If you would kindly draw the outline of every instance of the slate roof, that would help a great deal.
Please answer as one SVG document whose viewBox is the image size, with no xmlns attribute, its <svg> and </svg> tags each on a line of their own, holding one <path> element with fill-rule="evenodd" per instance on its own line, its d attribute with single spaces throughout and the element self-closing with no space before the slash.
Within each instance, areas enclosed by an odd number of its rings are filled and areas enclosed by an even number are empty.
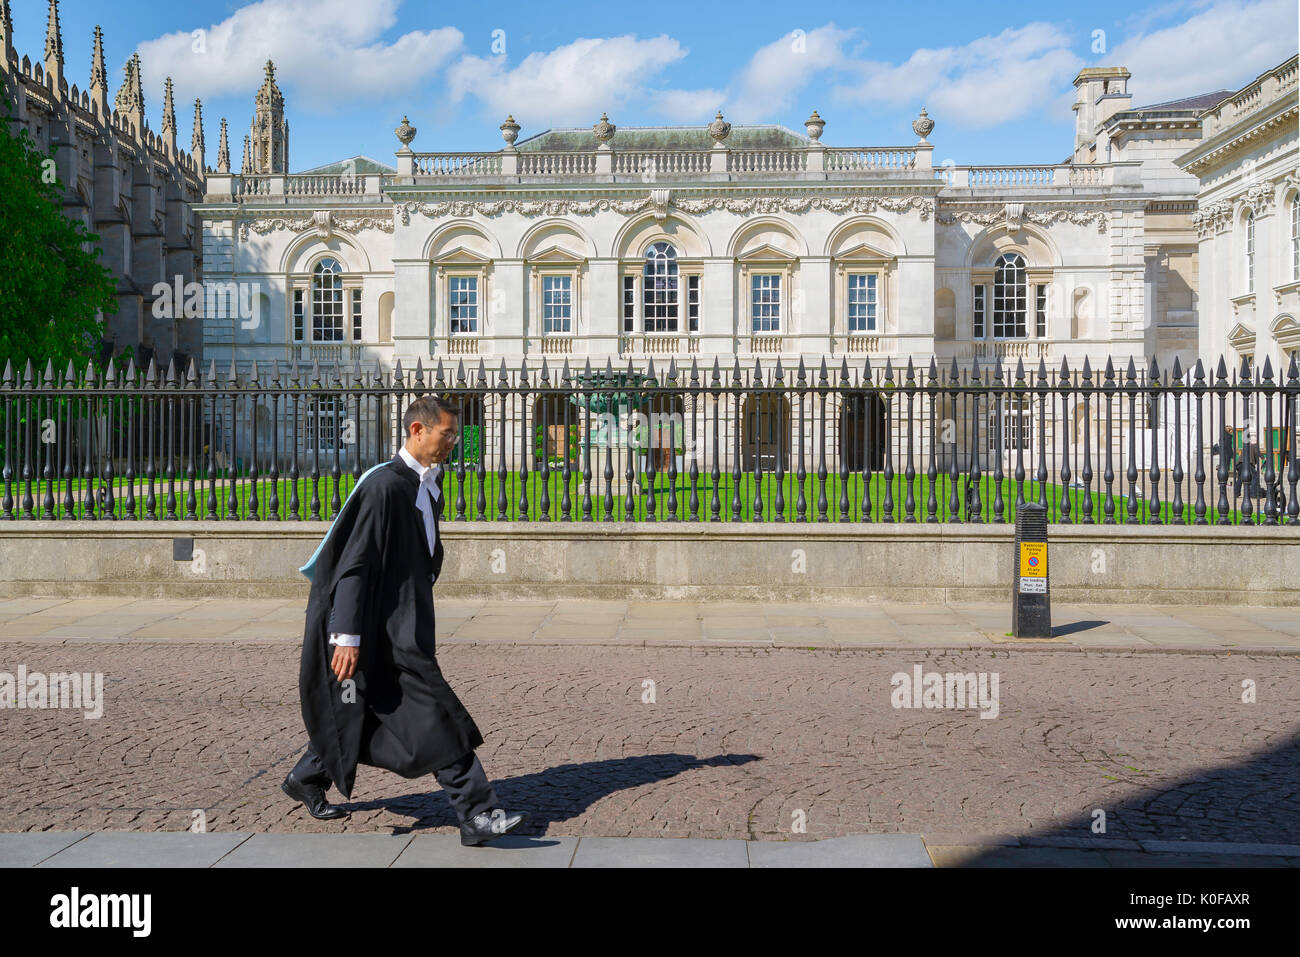
<svg viewBox="0 0 1300 957">
<path fill-rule="evenodd" d="M 1134 112 L 1192 110 L 1198 112 L 1213 108 L 1224 99 L 1232 95 L 1234 91 L 1230 90 L 1219 90 L 1194 96 L 1136 108 L 1122 112 L 1129 113 Z"/>
</svg>

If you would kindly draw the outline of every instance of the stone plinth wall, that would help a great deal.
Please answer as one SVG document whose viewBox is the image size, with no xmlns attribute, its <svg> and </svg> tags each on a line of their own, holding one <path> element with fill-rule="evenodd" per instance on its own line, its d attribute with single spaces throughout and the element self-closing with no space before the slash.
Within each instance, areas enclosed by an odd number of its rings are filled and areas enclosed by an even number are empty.
<svg viewBox="0 0 1300 957">
<path fill-rule="evenodd" d="M 511 599 L 691 599 L 737 601 L 1010 600 L 1014 565 L 1013 526 L 941 524 L 547 523 L 445 522 L 442 529 L 447 554 L 436 596 Z M 325 523 L 126 522 L 8 522 L 0 531 L 0 596 L 43 595 L 82 596 L 102 595 L 244 597 L 307 597 L 308 583 L 296 569 L 306 561 L 329 526 Z M 1050 593 L 1062 601 L 1294 605 L 1300 598 L 1300 529 L 1290 527 L 1052 526 L 1049 530 Z"/>
</svg>

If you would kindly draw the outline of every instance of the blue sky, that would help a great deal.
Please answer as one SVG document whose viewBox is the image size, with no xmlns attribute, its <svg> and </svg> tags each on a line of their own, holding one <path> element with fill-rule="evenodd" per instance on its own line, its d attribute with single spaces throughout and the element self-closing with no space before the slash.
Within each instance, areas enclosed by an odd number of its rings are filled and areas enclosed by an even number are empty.
<svg viewBox="0 0 1300 957">
<path fill-rule="evenodd" d="M 1296 0 L 1177 0 L 1141 5 L 1106 0 L 1082 6 L 999 0 L 995 3 L 709 3 L 666 0 L 640 5 L 601 3 L 478 5 L 392 0 L 269 0 L 200 4 L 158 0 L 65 0 L 60 10 L 68 77 L 82 87 L 88 83 L 94 24 L 103 26 L 112 94 L 133 51 L 141 53 L 149 125 L 160 129 L 164 76 L 175 82 L 180 145 L 188 149 L 195 96 L 203 99 L 208 162 L 215 166 L 219 118 L 229 119 L 232 161 L 237 169 L 265 59 L 274 59 L 290 122 L 290 169 L 297 171 L 361 153 L 391 164 L 398 143 L 392 132 L 404 113 L 419 130 L 413 149 L 425 151 L 492 150 L 503 145 L 497 127 L 512 112 L 525 138 L 553 126 L 591 126 L 604 110 L 617 125 L 704 125 L 719 108 L 735 124 L 778 123 L 799 132 L 813 107 L 828 122 L 822 141 L 831 146 L 902 146 L 916 141 L 909 124 L 924 105 L 934 121 L 935 164 L 1058 163 L 1073 149 L 1072 78 L 1082 66 L 1121 65 L 1131 70 L 1135 106 L 1242 85 L 1297 51 Z M 45 0 L 11 0 L 18 55 L 43 56 L 47 10 Z"/>
</svg>

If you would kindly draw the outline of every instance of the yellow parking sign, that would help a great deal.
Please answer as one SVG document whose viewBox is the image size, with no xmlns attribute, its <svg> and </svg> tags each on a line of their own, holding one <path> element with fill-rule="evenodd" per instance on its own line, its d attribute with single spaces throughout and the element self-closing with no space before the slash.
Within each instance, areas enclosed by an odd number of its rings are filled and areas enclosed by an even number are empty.
<svg viewBox="0 0 1300 957">
<path fill-rule="evenodd" d="M 1045 578 L 1047 573 L 1047 546 L 1045 542 L 1022 542 L 1020 546 L 1020 578 Z"/>
</svg>

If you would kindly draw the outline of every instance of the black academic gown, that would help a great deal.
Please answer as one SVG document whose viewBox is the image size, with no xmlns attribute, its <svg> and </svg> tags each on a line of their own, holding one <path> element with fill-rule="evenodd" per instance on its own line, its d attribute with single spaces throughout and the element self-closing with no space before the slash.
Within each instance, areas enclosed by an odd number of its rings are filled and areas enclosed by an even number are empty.
<svg viewBox="0 0 1300 957">
<path fill-rule="evenodd" d="M 312 746 L 336 787 L 350 798 L 358 763 L 384 768 L 410 779 L 450 765 L 484 742 L 479 729 L 444 679 L 435 658 L 435 620 L 431 586 L 441 568 L 440 499 L 433 510 L 439 535 L 435 556 L 430 556 L 423 518 L 415 503 L 420 488 L 417 474 L 397 456 L 357 486 L 334 521 L 334 527 L 319 556 L 308 603 L 300 677 L 301 709 Z M 335 588 L 342 577 L 360 572 L 363 576 L 360 657 L 353 690 L 340 683 L 330 668 L 335 646 L 329 645 L 329 619 Z"/>
</svg>

